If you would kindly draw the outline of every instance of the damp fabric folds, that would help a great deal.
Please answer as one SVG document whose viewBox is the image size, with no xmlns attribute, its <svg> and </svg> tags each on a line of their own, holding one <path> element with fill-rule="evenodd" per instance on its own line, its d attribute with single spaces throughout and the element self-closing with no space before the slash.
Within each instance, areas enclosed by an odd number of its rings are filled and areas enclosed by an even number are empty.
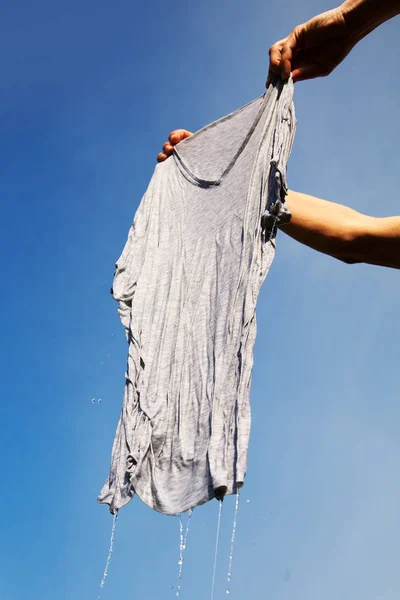
<svg viewBox="0 0 400 600">
<path fill-rule="evenodd" d="M 266 93 L 230 114 L 208 125 L 177 145 L 171 157 L 157 166 L 135 215 L 123 252 L 117 262 L 112 290 L 128 342 L 128 353 L 123 404 L 114 441 L 109 476 L 98 498 L 114 514 L 136 494 L 150 507 L 164 514 L 180 513 L 224 494 L 233 494 L 244 483 L 251 420 L 249 399 L 256 332 L 256 304 L 259 292 L 274 257 L 276 226 L 291 219 L 284 202 L 287 191 L 286 168 L 294 139 L 296 124 L 293 102 L 293 81 L 275 82 Z"/>
</svg>

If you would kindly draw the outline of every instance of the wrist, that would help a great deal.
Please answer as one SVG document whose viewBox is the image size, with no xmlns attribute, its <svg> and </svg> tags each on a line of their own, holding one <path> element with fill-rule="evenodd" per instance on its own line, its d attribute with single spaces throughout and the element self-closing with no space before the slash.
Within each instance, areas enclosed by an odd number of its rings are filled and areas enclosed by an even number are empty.
<svg viewBox="0 0 400 600">
<path fill-rule="evenodd" d="M 366 0 L 346 0 L 340 7 L 344 19 L 347 25 L 350 34 L 357 42 L 364 37 L 384 22 L 400 13 L 400 4 L 399 0 Z"/>
</svg>

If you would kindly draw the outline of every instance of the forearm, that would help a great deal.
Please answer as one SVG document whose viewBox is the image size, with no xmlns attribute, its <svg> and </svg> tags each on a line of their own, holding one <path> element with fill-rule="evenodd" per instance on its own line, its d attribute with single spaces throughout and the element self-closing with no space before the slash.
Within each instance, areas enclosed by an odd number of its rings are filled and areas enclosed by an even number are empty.
<svg viewBox="0 0 400 600">
<path fill-rule="evenodd" d="M 319 199 L 305 194 L 289 191 L 286 201 L 292 214 L 291 222 L 280 229 L 296 240 L 318 251 L 329 255 L 347 263 L 366 263 L 396 268 L 400 268 L 400 217 L 378 218 L 369 217 L 342 205 Z"/>
<path fill-rule="evenodd" d="M 400 0 L 346 0 L 341 6 L 345 20 L 350 30 L 357 40 L 360 40 L 384 22 L 399 14 L 400 14 Z"/>
</svg>

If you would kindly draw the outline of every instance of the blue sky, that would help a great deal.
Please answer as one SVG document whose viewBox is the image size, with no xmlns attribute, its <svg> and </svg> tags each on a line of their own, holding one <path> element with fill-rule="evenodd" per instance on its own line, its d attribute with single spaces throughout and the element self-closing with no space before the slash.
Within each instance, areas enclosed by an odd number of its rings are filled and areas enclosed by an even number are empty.
<svg viewBox="0 0 400 600">
<path fill-rule="evenodd" d="M 269 44 L 288 33 L 294 25 L 334 5 L 325 2 L 209 0 L 199 3 L 72 0 L 68 3 L 21 1 L 6 6 L 0 24 L 1 215 L 0 256 L 3 287 L 0 303 L 2 345 L 1 405 L 2 501 L 0 600 L 96 600 L 108 548 L 112 518 L 95 500 L 108 472 L 111 446 L 122 401 L 126 345 L 110 290 L 115 261 L 122 250 L 132 218 L 152 173 L 156 155 L 170 130 L 179 127 L 195 130 L 242 105 L 264 92 Z M 280 234 L 276 259 L 257 303 L 258 329 L 251 395 L 253 422 L 248 472 L 239 513 L 231 590 L 231 598 L 266 597 L 275 600 L 398 600 L 400 587 L 399 366 L 398 271 L 361 265 L 348 266 L 306 248 Z M 295 101 L 299 126 L 289 167 L 289 187 L 343 203 L 375 216 L 399 214 L 398 174 L 399 170 L 398 56 L 400 20 L 390 21 L 362 42 L 330 78 L 295 85 Z M 102 600 L 125 598 L 166 599 L 175 597 L 179 535 L 178 519 L 154 513 L 136 498 L 120 513 L 113 560 Z M 218 503 L 212 502 L 194 512 L 184 567 L 181 598 L 204 600 L 210 593 Z M 224 505 L 215 599 L 224 597 L 234 501 L 229 497 Z M 102 403 L 91 404 L 91 397 L 102 397 Z"/>
</svg>

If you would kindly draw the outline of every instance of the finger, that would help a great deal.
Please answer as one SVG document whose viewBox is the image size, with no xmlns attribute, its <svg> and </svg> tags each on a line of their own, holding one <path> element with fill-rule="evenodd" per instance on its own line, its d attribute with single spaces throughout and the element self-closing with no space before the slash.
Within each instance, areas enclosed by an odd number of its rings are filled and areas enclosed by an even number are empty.
<svg viewBox="0 0 400 600">
<path fill-rule="evenodd" d="M 282 48 L 282 57 L 280 67 L 280 74 L 283 79 L 286 80 L 288 79 L 292 71 L 293 67 L 294 58 L 297 54 L 299 50 L 300 44 L 299 40 L 300 40 L 302 30 L 301 26 L 297 26 L 287 38 Z"/>
<path fill-rule="evenodd" d="M 306 67 L 308 71 L 314 67 L 306 63 L 307 59 L 306 56 L 307 52 L 305 49 L 306 33 L 306 29 L 305 25 L 298 25 L 288 37 L 285 46 L 282 50 L 282 77 L 287 79 L 291 73 L 294 82 L 304 79 L 304 75 L 306 79 L 308 75 L 299 73 L 300 65 Z M 316 76 L 310 74 L 309 78 Z"/>
<path fill-rule="evenodd" d="M 270 59 L 269 68 L 266 85 L 268 87 L 274 78 L 279 75 L 279 71 L 282 58 L 281 51 L 283 44 L 285 40 L 281 40 L 272 45 L 269 50 L 269 55 Z"/>
<path fill-rule="evenodd" d="M 291 72 L 292 52 L 292 48 L 286 43 L 283 47 L 281 52 L 280 75 L 282 79 L 286 81 L 289 77 Z"/>
<path fill-rule="evenodd" d="M 171 155 L 173 151 L 173 147 L 170 142 L 166 142 L 163 146 L 163 151 L 167 156 Z"/>
<path fill-rule="evenodd" d="M 299 43 L 302 33 L 302 26 L 297 26 L 287 38 L 285 38 L 271 47 L 270 52 L 270 72 L 269 72 L 267 84 L 271 83 L 273 76 L 279 76 L 284 80 L 288 79 L 292 70 L 292 64 L 293 56 L 296 52 L 300 43 Z"/>
<path fill-rule="evenodd" d="M 159 153 L 157 157 L 157 162 L 162 162 L 166 160 L 166 158 L 169 158 L 163 153 Z"/>
<path fill-rule="evenodd" d="M 176 145 L 177 144 L 184 139 L 191 136 L 192 134 L 190 131 L 182 129 L 177 129 L 170 133 L 169 138 L 169 140 L 172 145 Z"/>
</svg>

